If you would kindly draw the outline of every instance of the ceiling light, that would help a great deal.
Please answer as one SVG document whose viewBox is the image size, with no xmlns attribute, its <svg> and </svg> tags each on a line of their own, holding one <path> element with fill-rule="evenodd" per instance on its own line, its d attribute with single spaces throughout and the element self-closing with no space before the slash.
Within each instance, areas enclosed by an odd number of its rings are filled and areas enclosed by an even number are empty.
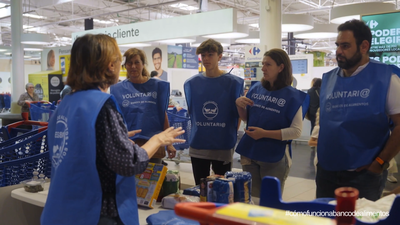
<svg viewBox="0 0 400 225">
<path fill-rule="evenodd" d="M 5 53 L 4 54 L 4 55 L 8 55 L 8 56 L 13 54 L 11 52 L 7 52 Z"/>
<path fill-rule="evenodd" d="M 171 7 L 178 8 L 184 10 L 190 11 L 199 9 L 199 8 L 194 6 L 190 6 L 186 4 L 182 3 L 178 3 L 170 5 Z"/>
<path fill-rule="evenodd" d="M 24 58 L 31 58 L 31 56 L 25 55 Z"/>
<path fill-rule="evenodd" d="M 196 38 L 195 42 L 193 42 L 189 45 L 192 47 L 199 47 L 201 43 L 209 39 L 202 37 L 196 37 Z M 217 41 L 221 43 L 222 47 L 229 47 L 231 45 L 231 41 L 228 39 L 215 39 L 215 41 Z"/>
<path fill-rule="evenodd" d="M 294 33 L 294 37 L 296 38 L 303 39 L 317 39 L 336 38 L 337 36 L 337 29 L 338 25 L 336 24 L 315 24 L 313 29 L 306 31 Z"/>
<path fill-rule="evenodd" d="M 28 47 L 30 48 L 24 48 L 24 51 L 43 51 L 43 49 L 41 48 L 34 48 Z"/>
<path fill-rule="evenodd" d="M 259 44 L 260 42 L 260 35 L 259 31 L 250 31 L 248 36 L 244 38 L 238 39 L 235 40 L 236 43 L 240 43 L 253 44 Z"/>
<path fill-rule="evenodd" d="M 258 23 L 255 23 L 251 24 L 247 24 L 252 27 L 259 28 L 259 24 Z"/>
<path fill-rule="evenodd" d="M 303 14 L 283 14 L 282 17 L 282 32 L 296 32 L 309 30 L 313 28 L 314 23 L 313 18 L 311 15 Z"/>
<path fill-rule="evenodd" d="M 148 47 L 152 45 L 148 43 L 130 43 L 132 44 L 128 44 L 118 45 L 121 47 Z"/>
<path fill-rule="evenodd" d="M 334 7 L 331 9 L 330 18 L 331 23 L 340 24 L 353 19 L 357 19 L 360 20 L 360 15 L 371 14 L 372 14 L 395 11 L 396 9 L 395 5 L 391 3 L 375 2 L 365 2 L 361 3 L 353 4 L 338 6 Z"/>
<path fill-rule="evenodd" d="M 4 52 L 8 50 L 6 49 L 0 49 L 0 52 Z"/>
<path fill-rule="evenodd" d="M 189 43 L 194 42 L 197 40 L 194 38 L 179 38 L 175 39 L 170 39 L 158 41 L 156 42 L 168 44 L 183 43 Z"/>
<path fill-rule="evenodd" d="M 23 25 L 23 29 L 27 29 L 34 28 L 34 26 L 27 25 Z"/>
<path fill-rule="evenodd" d="M 23 14 L 24 17 L 28 17 L 38 19 L 47 19 L 47 17 L 37 15 L 33 14 Z"/>
<path fill-rule="evenodd" d="M 51 43 L 51 40 L 49 35 L 42 34 L 36 33 L 24 33 L 22 34 L 21 35 L 21 43 L 24 44 L 41 45 L 46 45 Z"/>
<path fill-rule="evenodd" d="M 232 32 L 216 34 L 208 35 L 203 36 L 203 37 L 210 38 L 222 39 L 233 38 L 240 38 L 247 37 L 248 35 L 248 26 L 246 25 L 240 24 L 236 24 L 236 29 L 232 29 L 234 30 Z"/>
<path fill-rule="evenodd" d="M 115 20 L 111 19 L 106 21 L 106 20 L 93 19 L 94 22 L 105 24 L 113 24 L 118 22 L 118 20 Z"/>
</svg>

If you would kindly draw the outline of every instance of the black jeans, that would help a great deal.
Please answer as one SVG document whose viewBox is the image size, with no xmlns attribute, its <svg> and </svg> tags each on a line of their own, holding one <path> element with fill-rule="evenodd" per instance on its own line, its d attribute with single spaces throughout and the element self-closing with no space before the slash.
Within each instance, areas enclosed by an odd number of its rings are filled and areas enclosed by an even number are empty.
<svg viewBox="0 0 400 225">
<path fill-rule="evenodd" d="M 191 158 L 192 167 L 194 178 L 196 185 L 200 185 L 200 180 L 201 178 L 205 178 L 210 175 L 210 163 L 212 166 L 212 168 L 215 174 L 222 175 L 226 174 L 224 173 L 231 170 L 232 163 L 230 162 L 226 164 L 225 165 L 223 161 L 211 160 L 203 159 L 192 157 Z"/>
<path fill-rule="evenodd" d="M 382 174 L 376 174 L 369 171 L 365 169 L 359 172 L 355 171 L 329 171 L 324 169 L 317 163 L 316 187 L 317 185 L 316 194 L 316 198 L 335 198 L 334 192 L 336 188 L 343 187 L 353 187 L 359 189 L 359 198 L 365 198 L 374 201 L 378 200 L 380 198 L 386 183 L 387 175 L 388 174 L 387 170 L 383 171 Z"/>
</svg>

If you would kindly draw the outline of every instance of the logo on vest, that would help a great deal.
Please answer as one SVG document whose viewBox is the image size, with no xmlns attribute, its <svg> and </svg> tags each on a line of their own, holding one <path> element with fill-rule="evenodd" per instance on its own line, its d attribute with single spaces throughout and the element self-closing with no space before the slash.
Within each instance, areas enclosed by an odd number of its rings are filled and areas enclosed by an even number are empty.
<svg viewBox="0 0 400 225">
<path fill-rule="evenodd" d="M 128 100 L 124 100 L 122 103 L 123 108 L 124 107 L 128 107 L 130 103 L 130 101 Z"/>
<path fill-rule="evenodd" d="M 326 110 L 327 112 L 331 112 L 332 108 L 332 107 L 330 102 L 329 101 L 326 105 Z"/>
<path fill-rule="evenodd" d="M 360 90 L 344 91 L 337 91 L 330 94 L 327 97 L 328 100 L 343 98 L 351 98 L 355 97 L 368 98 L 370 93 L 370 89 L 366 89 L 368 88 Z"/>
<path fill-rule="evenodd" d="M 218 114 L 218 107 L 217 103 L 216 103 L 212 101 L 209 101 L 203 104 L 203 110 L 202 108 L 203 114 L 207 119 L 211 120 L 215 118 Z"/>
<path fill-rule="evenodd" d="M 52 147 L 53 153 L 52 160 L 52 164 L 55 169 L 59 168 L 58 167 L 62 162 L 65 156 L 67 155 L 68 151 L 68 131 L 67 120 L 69 119 L 62 115 L 57 116 L 56 128 L 55 137 L 55 141 L 56 145 L 53 145 L 53 149 Z"/>
<path fill-rule="evenodd" d="M 157 92 L 153 92 L 152 95 L 153 98 L 156 99 L 157 99 Z"/>
<path fill-rule="evenodd" d="M 285 106 L 286 100 L 281 98 L 272 97 L 272 96 L 260 94 L 254 93 L 251 95 L 251 99 L 261 100 L 277 104 L 278 106 L 283 107 Z"/>
</svg>

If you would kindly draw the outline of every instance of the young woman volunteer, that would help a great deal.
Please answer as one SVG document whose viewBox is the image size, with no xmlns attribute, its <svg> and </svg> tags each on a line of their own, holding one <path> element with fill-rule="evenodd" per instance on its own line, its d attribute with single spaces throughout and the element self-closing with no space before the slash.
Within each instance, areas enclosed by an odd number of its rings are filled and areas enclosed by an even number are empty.
<svg viewBox="0 0 400 225">
<path fill-rule="evenodd" d="M 184 132 L 181 128 L 175 129 L 169 128 L 165 131 L 153 136 L 147 143 L 140 147 L 130 141 L 126 127 L 118 106 L 113 97 L 106 93 L 110 85 L 115 84 L 118 80 L 121 64 L 121 53 L 115 40 L 107 35 L 100 34 L 96 35 L 88 34 L 76 39 L 72 47 L 70 68 L 67 80 L 67 84 L 71 86 L 73 92 L 65 97 L 50 119 L 48 129 L 48 142 L 52 166 L 51 183 L 47 200 L 41 218 L 41 225 L 100 224 L 122 224 L 129 225 L 139 224 L 136 197 L 135 179 L 134 175 L 142 173 L 146 169 L 149 159 L 157 150 L 161 146 L 169 145 L 175 142 L 185 142 L 175 138 Z M 139 131 L 131 131 L 131 136 Z"/>
<path fill-rule="evenodd" d="M 247 121 L 247 128 L 235 151 L 241 155 L 241 163 L 244 171 L 250 172 L 252 176 L 252 195 L 258 197 L 260 196 L 261 181 L 264 176 L 272 176 L 276 177 L 280 180 L 282 192 L 291 164 L 291 159 L 288 141 L 300 137 L 302 129 L 303 109 L 302 104 L 305 102 L 308 108 L 308 95 L 292 87 L 291 84 L 293 79 L 292 74 L 291 62 L 286 52 L 280 49 L 271 49 L 264 54 L 262 65 L 263 77 L 261 81 L 252 86 L 245 97 L 241 97 L 236 100 L 237 109 L 242 120 Z"/>
<path fill-rule="evenodd" d="M 150 79 L 150 75 L 145 66 L 147 63 L 146 55 L 141 49 L 132 48 L 123 53 L 126 60 L 123 65 L 127 71 L 127 79 L 110 87 L 110 92 L 115 98 L 120 108 L 128 126 L 128 130 L 136 130 L 141 128 L 142 132 L 134 138 L 135 143 L 141 146 L 151 137 L 169 127 L 168 118 L 165 113 L 168 107 L 170 91 L 170 87 L 169 83 L 158 79 Z M 166 155 L 164 146 L 160 148 L 150 161 L 160 164 Z M 172 158 L 175 157 L 176 151 L 172 145 L 167 146 L 168 157 Z"/>
</svg>

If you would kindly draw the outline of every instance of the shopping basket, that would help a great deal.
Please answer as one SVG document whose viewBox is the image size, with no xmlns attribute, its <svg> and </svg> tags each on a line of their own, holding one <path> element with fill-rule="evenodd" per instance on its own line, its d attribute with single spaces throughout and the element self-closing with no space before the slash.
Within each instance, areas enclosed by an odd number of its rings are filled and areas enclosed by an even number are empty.
<svg viewBox="0 0 400 225">
<path fill-rule="evenodd" d="M 26 133 L 34 130 L 38 130 L 38 132 L 40 132 L 46 129 L 47 129 L 48 122 L 42 122 L 27 120 L 22 120 L 24 121 L 19 121 L 8 125 L 4 127 L 0 128 L 0 136 L 1 142 L 18 136 L 24 133 Z M 28 126 L 33 128 L 31 129 L 23 128 L 22 126 Z"/>
<path fill-rule="evenodd" d="M 49 102 L 29 102 L 28 105 L 29 105 L 31 120 L 36 121 L 38 121 L 47 122 L 52 114 L 56 108 L 56 105 L 53 104 Z"/>
<path fill-rule="evenodd" d="M 47 139 L 47 130 L 34 134 L 28 137 L 28 133 L 7 141 L 7 144 L 1 143 L 3 145 L 0 149 L 0 187 L 18 184 L 22 181 L 32 178 L 32 172 L 35 170 L 49 178 L 51 174 L 51 162 L 49 158 Z"/>
<path fill-rule="evenodd" d="M 167 112 L 169 122 L 170 126 L 172 126 L 175 128 L 182 127 L 183 130 L 185 130 L 185 133 L 177 137 L 179 139 L 183 139 L 187 141 L 183 143 L 174 143 L 173 146 L 178 150 L 183 150 L 189 148 L 189 140 L 191 129 L 191 122 L 189 117 L 183 115 L 186 115 L 185 111 L 187 111 L 183 109 L 178 112 L 174 113 L 174 111 L 170 112 Z"/>
</svg>

